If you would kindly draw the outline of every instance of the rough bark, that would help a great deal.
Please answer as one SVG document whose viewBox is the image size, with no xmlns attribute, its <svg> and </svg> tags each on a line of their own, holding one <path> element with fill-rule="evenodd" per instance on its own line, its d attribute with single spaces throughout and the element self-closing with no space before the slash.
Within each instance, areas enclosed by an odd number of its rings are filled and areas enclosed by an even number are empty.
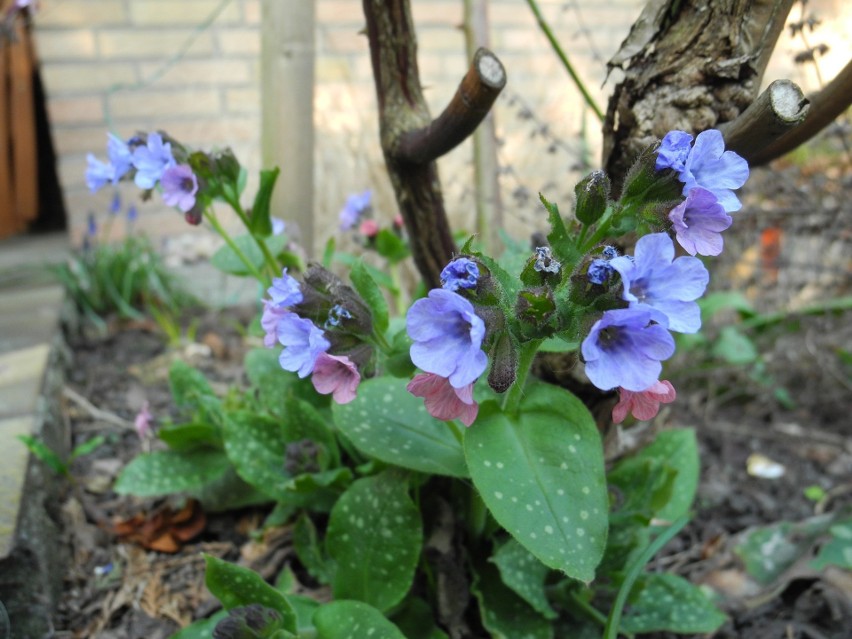
<svg viewBox="0 0 852 639">
<path fill-rule="evenodd" d="M 431 288 L 440 286 L 440 272 L 456 250 L 447 219 L 435 160 L 465 139 L 476 127 L 487 113 L 506 81 L 505 71 L 495 55 L 480 49 L 450 104 L 433 122 L 422 94 L 416 57 L 416 39 L 408 0 L 363 0 L 379 109 L 381 145 L 398 204 L 409 234 L 414 261 L 427 286 Z"/>
<path fill-rule="evenodd" d="M 624 80 L 617 85 L 609 102 L 605 128 L 603 163 L 614 184 L 620 184 L 632 161 L 641 150 L 673 129 L 696 132 L 734 120 L 755 100 L 765 68 L 794 0 L 651 0 L 610 66 L 626 66 Z"/>
</svg>

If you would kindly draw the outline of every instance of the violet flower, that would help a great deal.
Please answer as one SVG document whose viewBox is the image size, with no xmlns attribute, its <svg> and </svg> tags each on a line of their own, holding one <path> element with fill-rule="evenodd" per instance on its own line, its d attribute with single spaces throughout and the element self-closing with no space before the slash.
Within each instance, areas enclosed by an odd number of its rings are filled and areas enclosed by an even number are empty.
<svg viewBox="0 0 852 639">
<path fill-rule="evenodd" d="M 470 426 L 476 419 L 478 412 L 478 405 L 473 399 L 473 382 L 460 388 L 454 388 L 447 378 L 430 373 L 423 373 L 415 376 L 407 386 L 407 390 L 414 396 L 424 398 L 425 409 L 435 418 L 444 421 L 458 419 L 466 426 Z"/>
<path fill-rule="evenodd" d="M 166 205 L 174 207 L 185 213 L 194 207 L 199 186 L 198 181 L 190 166 L 186 165 L 174 165 L 167 168 L 162 174 L 160 181 L 163 200 Z"/>
<path fill-rule="evenodd" d="M 137 414 L 134 420 L 134 427 L 140 439 L 145 440 L 151 435 L 152 429 L 151 424 L 152 416 L 149 409 L 149 402 L 145 401 L 141 409 Z"/>
<path fill-rule="evenodd" d="M 621 275 L 624 288 L 622 297 L 629 302 L 631 308 L 648 309 L 652 314 L 652 319 L 675 331 L 686 333 L 696 333 L 701 325 L 700 310 L 695 300 L 703 294 L 709 281 L 709 273 L 700 260 L 694 257 L 684 256 L 674 259 L 674 246 L 670 237 L 663 232 L 644 236 L 637 241 L 634 258 L 623 256 L 612 259 L 609 264 Z"/>
<path fill-rule="evenodd" d="M 105 186 L 106 184 L 114 181 L 115 169 L 111 163 L 105 163 L 97 159 L 93 154 L 89 153 L 87 156 L 87 168 L 85 174 L 86 185 L 93 194 Z"/>
<path fill-rule="evenodd" d="M 452 261 L 444 267 L 440 275 L 442 288 L 451 291 L 456 291 L 460 288 L 465 289 L 472 289 L 476 287 L 480 274 L 478 266 L 475 261 L 462 257 Z"/>
<path fill-rule="evenodd" d="M 107 149 L 107 155 L 110 162 L 114 168 L 113 183 L 117 183 L 132 167 L 132 153 L 127 143 L 120 138 L 110 133 L 108 134 Z"/>
<path fill-rule="evenodd" d="M 278 342 L 278 337 L 277 328 L 279 320 L 287 314 L 291 312 L 287 307 L 275 305 L 272 301 L 265 299 L 262 301 L 264 307 L 260 322 L 265 334 L 263 341 L 265 347 L 270 348 L 274 347 Z"/>
<path fill-rule="evenodd" d="M 316 391 L 321 394 L 332 394 L 333 400 L 339 404 L 345 404 L 354 400 L 361 377 L 355 364 L 345 356 L 336 356 L 321 352 L 316 359 L 311 380 Z"/>
<path fill-rule="evenodd" d="M 300 289 L 300 285 L 298 281 L 287 273 L 287 267 L 282 269 L 282 277 L 272 279 L 272 285 L 267 289 L 267 293 L 270 297 L 274 305 L 280 307 L 289 307 L 303 302 L 303 295 Z"/>
<path fill-rule="evenodd" d="M 137 186 L 142 189 L 152 189 L 160 179 L 166 169 L 176 164 L 171 149 L 171 144 L 162 140 L 160 133 L 152 132 L 148 136 L 146 145 L 141 145 L 135 148 L 132 153 L 132 163 L 137 170 L 134 180 Z"/>
<path fill-rule="evenodd" d="M 410 351 L 411 361 L 423 371 L 448 378 L 453 388 L 460 389 L 475 381 L 484 371 L 487 365 L 487 355 L 480 349 L 486 332 L 483 320 L 477 316 L 471 303 L 456 293 L 442 289 L 432 289 L 427 297 L 416 301 L 407 312 L 407 331 L 413 342 Z"/>
<path fill-rule="evenodd" d="M 684 170 L 686 160 L 692 147 L 693 136 L 683 131 L 676 130 L 668 132 L 661 142 L 661 144 L 657 151 L 657 159 L 655 165 L 655 169 L 659 171 L 669 168 L 673 169 L 679 173 Z"/>
<path fill-rule="evenodd" d="M 661 361 L 668 359 L 675 351 L 674 339 L 662 325 L 650 323 L 653 317 L 649 310 L 635 308 L 608 310 L 592 327 L 589 334 L 581 343 L 581 350 L 585 363 L 586 374 L 594 385 L 604 391 L 620 387 L 637 392 L 647 389 L 657 381 L 662 368 Z"/>
<path fill-rule="evenodd" d="M 325 339 L 323 331 L 317 328 L 310 320 L 299 317 L 296 313 L 290 312 L 281 317 L 276 326 L 278 341 L 285 347 L 279 357 L 279 363 L 283 369 L 292 372 L 297 372 L 300 378 L 304 378 L 313 372 L 316 361 L 320 354 L 327 351 L 331 346 L 329 341 Z"/>
<path fill-rule="evenodd" d="M 668 216 L 676 235 L 677 242 L 691 255 L 717 256 L 723 251 L 724 243 L 721 233 L 732 225 L 732 219 L 717 200 L 714 194 L 700 187 L 690 190 L 685 201 L 672 209 Z"/>
<path fill-rule="evenodd" d="M 353 194 L 348 197 L 343 209 L 339 212 L 340 229 L 345 231 L 354 228 L 358 223 L 361 217 L 371 206 L 371 191 L 369 189 L 360 194 Z"/>
</svg>

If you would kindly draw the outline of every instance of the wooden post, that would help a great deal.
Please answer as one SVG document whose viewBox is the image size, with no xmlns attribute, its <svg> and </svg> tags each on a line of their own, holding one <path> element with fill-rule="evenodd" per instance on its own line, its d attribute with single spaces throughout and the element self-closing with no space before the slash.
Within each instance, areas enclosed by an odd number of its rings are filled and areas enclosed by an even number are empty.
<svg viewBox="0 0 852 639">
<path fill-rule="evenodd" d="M 313 207 L 314 128 L 313 120 L 315 0 L 262 0 L 262 49 L 261 53 L 262 119 L 262 159 L 264 168 L 281 167 L 281 172 L 272 201 L 272 212 L 298 227 L 298 238 L 309 258 L 315 254 L 315 223 Z"/>
</svg>

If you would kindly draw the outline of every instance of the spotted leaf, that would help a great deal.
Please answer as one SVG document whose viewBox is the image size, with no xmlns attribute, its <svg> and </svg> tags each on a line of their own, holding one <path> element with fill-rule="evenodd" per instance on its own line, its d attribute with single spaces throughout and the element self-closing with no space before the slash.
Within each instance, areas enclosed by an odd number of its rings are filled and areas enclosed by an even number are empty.
<svg viewBox="0 0 852 639">
<path fill-rule="evenodd" d="M 313 620 L 317 633 L 318 639 L 345 639 L 365 637 L 372 639 L 406 639 L 397 627 L 383 616 L 377 609 L 367 604 L 357 601 L 335 601 L 318 608 L 314 614 Z"/>
<path fill-rule="evenodd" d="M 504 414 L 495 401 L 482 404 L 476 424 L 467 430 L 464 443 L 466 456 L 472 480 L 493 516 L 517 541 L 548 567 L 560 570 L 576 579 L 587 582 L 592 580 L 606 544 L 608 517 L 608 502 L 601 441 L 592 416 L 578 398 L 564 389 L 543 384 L 529 386 L 517 417 Z"/>
</svg>

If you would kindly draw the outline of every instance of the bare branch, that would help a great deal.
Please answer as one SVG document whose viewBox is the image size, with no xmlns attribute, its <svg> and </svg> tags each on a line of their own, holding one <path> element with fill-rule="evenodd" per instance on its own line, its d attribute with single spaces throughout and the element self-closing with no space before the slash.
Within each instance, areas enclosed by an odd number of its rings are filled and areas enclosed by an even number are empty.
<svg viewBox="0 0 852 639">
<path fill-rule="evenodd" d="M 422 129 L 402 133 L 393 152 L 396 159 L 404 162 L 425 163 L 435 160 L 446 153 L 466 139 L 476 128 L 488 113 L 495 100 L 506 83 L 506 72 L 498 58 L 486 48 L 479 48 L 467 73 L 461 82 L 451 101 L 439 117 Z"/>
<path fill-rule="evenodd" d="M 809 96 L 810 108 L 803 123 L 787 132 L 770 145 L 762 148 L 749 160 L 750 164 L 761 165 L 779 157 L 794 149 L 811 138 L 824 128 L 845 111 L 852 105 L 852 59 L 834 79 L 819 92 Z"/>
<path fill-rule="evenodd" d="M 809 112 L 809 103 L 798 86 L 789 80 L 777 80 L 769 85 L 748 108 L 733 121 L 719 126 L 725 138 L 727 148 L 736 152 L 749 161 L 781 136 L 803 122 Z"/>
</svg>

